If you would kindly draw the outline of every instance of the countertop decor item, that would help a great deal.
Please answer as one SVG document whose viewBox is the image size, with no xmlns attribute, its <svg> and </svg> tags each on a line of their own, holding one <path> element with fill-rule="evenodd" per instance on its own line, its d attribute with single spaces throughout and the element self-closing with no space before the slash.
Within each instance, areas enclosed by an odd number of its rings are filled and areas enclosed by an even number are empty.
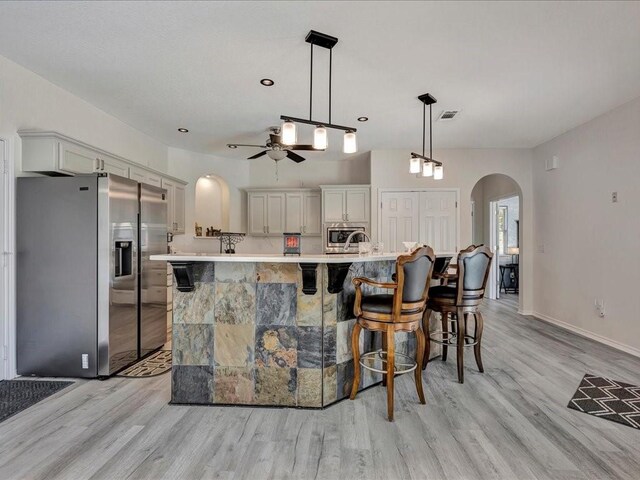
<svg viewBox="0 0 640 480">
<path fill-rule="evenodd" d="M 313 142 L 314 149 L 319 150 L 325 150 L 328 146 L 327 129 L 335 129 L 344 131 L 343 140 L 343 153 L 357 153 L 357 147 L 356 128 L 348 126 L 332 124 L 332 49 L 338 43 L 338 38 L 312 30 L 306 36 L 305 41 L 310 44 L 310 73 L 309 118 L 305 119 L 284 115 L 280 117 L 283 122 L 281 130 L 282 134 L 282 140 L 285 145 L 292 145 L 296 143 L 297 139 L 297 132 L 296 123 L 311 125 L 315 126 Z M 314 46 L 322 47 L 329 50 L 328 120 L 328 123 L 313 119 L 313 60 Z"/>
<path fill-rule="evenodd" d="M 443 164 L 433 159 L 432 144 L 432 105 L 438 101 L 430 93 L 426 93 L 417 97 L 423 104 L 423 117 L 422 140 L 422 155 L 412 152 L 410 159 L 410 174 L 421 174 L 422 177 L 428 177 L 432 176 L 436 180 L 441 180 L 443 177 Z M 426 120 L 426 106 L 429 105 L 430 119 L 429 125 L 430 145 L 429 156 L 425 156 L 425 142 Z"/>
</svg>

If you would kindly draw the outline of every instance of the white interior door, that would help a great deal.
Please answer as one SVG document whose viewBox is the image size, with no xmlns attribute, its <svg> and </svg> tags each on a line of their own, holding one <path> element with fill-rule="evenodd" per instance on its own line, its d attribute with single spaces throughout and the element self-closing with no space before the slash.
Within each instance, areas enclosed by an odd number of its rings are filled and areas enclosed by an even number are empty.
<svg viewBox="0 0 640 480">
<path fill-rule="evenodd" d="M 403 241 L 419 241 L 419 192 L 381 192 L 380 238 L 384 245 L 385 251 L 396 252 L 404 250 Z"/>
<path fill-rule="evenodd" d="M 420 228 L 419 237 L 419 242 L 426 244 L 432 247 L 436 254 L 440 254 L 449 253 L 454 254 L 458 252 L 457 237 L 457 196 L 455 191 L 427 191 L 419 193 L 419 224 Z"/>
</svg>

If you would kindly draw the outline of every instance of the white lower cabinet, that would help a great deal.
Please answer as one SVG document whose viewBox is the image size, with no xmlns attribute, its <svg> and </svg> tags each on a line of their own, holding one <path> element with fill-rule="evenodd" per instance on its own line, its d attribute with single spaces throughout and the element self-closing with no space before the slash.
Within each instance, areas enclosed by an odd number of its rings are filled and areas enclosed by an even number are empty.
<svg viewBox="0 0 640 480">
<path fill-rule="evenodd" d="M 320 221 L 321 204 L 319 191 L 299 189 L 290 189 L 288 190 L 270 190 L 248 191 L 248 206 L 247 229 L 249 235 L 258 236 L 280 236 L 284 233 L 299 233 L 303 235 L 316 236 L 321 234 Z"/>
</svg>

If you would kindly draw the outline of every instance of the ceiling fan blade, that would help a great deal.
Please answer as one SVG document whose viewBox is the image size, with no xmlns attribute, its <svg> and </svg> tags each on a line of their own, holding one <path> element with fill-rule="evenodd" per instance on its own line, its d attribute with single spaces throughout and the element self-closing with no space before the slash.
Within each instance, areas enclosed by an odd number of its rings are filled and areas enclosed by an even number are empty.
<svg viewBox="0 0 640 480">
<path fill-rule="evenodd" d="M 252 156 L 248 157 L 248 159 L 255 159 L 260 157 L 266 154 L 267 152 L 266 150 Z"/>
<path fill-rule="evenodd" d="M 317 149 L 312 146 L 314 145 L 299 144 L 286 147 L 290 150 L 297 150 L 316 151 L 324 151 L 324 149 Z"/>
<path fill-rule="evenodd" d="M 263 148 L 267 148 L 267 146 L 266 145 L 262 145 L 244 144 L 229 144 L 226 146 L 241 147 L 250 147 Z"/>
<path fill-rule="evenodd" d="M 287 156 L 292 160 L 297 163 L 299 163 L 306 160 L 305 158 L 289 150 L 287 150 Z"/>
</svg>

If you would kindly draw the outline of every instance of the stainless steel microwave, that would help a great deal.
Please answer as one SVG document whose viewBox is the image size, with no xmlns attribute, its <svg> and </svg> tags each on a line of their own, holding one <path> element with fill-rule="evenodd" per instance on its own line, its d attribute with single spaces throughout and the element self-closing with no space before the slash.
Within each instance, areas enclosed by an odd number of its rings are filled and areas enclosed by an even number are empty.
<svg viewBox="0 0 640 480">
<path fill-rule="evenodd" d="M 352 238 L 346 251 L 344 249 L 347 238 L 354 232 L 361 232 L 366 234 L 366 225 L 361 223 L 333 223 L 324 225 L 324 253 L 358 253 L 358 243 L 363 240 L 363 236 L 357 235 Z"/>
</svg>

